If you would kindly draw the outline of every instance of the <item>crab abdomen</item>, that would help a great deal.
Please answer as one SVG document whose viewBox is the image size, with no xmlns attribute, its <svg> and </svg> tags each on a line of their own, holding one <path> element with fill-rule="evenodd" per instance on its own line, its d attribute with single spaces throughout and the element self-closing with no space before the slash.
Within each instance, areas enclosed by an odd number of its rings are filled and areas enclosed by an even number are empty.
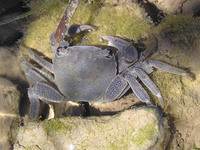
<svg viewBox="0 0 200 150">
<path fill-rule="evenodd" d="M 69 97 L 69 100 L 78 101 L 96 101 L 100 99 L 104 96 L 106 90 L 112 80 L 116 75 L 117 69 L 117 65 L 114 56 L 109 57 L 103 56 L 101 49 L 96 47 L 91 46 L 87 46 L 87 49 L 82 49 L 80 45 L 75 47 L 69 47 L 67 53 L 63 57 L 58 59 L 55 56 L 54 63 L 54 73 L 57 86 L 61 93 L 67 97 Z"/>
</svg>

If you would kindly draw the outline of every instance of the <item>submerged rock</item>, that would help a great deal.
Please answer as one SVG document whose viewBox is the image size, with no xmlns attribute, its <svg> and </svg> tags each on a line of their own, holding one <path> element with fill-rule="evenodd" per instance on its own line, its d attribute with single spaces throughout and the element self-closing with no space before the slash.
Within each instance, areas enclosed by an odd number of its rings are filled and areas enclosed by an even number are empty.
<svg viewBox="0 0 200 150">
<path fill-rule="evenodd" d="M 113 116 L 93 117 L 84 118 L 78 117 L 69 117 L 40 122 L 30 122 L 25 126 L 19 128 L 18 134 L 14 145 L 14 149 L 21 149 L 19 150 L 28 149 L 72 149 L 80 150 L 85 149 L 127 149 L 134 150 L 138 149 L 143 150 L 147 150 L 152 149 L 161 150 L 165 149 L 165 148 L 168 143 L 170 135 L 166 118 L 162 117 L 159 110 L 156 108 L 140 107 L 138 108 L 133 108 Z"/>
<path fill-rule="evenodd" d="M 20 82 L 20 80 L 24 80 L 23 74 L 20 67 L 19 62 L 20 64 L 20 56 L 19 49 L 15 46 L 11 47 L 0 47 L 0 75 L 1 77 L 5 77 L 9 79 L 14 80 L 17 82 Z"/>
</svg>

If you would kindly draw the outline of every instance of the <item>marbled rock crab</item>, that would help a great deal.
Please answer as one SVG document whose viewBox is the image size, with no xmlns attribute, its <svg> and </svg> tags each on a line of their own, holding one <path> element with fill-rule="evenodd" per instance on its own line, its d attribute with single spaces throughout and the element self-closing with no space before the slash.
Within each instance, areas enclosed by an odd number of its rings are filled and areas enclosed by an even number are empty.
<svg viewBox="0 0 200 150">
<path fill-rule="evenodd" d="M 150 60 L 146 60 L 149 51 L 144 52 L 139 55 L 135 47 L 130 43 L 118 37 L 104 36 L 100 39 L 108 42 L 108 46 L 116 48 L 118 51 L 114 51 L 108 47 L 103 49 L 99 47 L 91 46 L 70 46 L 68 42 L 63 40 L 65 35 L 70 38 L 72 36 L 82 31 L 93 30 L 95 29 L 91 26 L 87 25 L 70 25 L 70 22 L 74 13 L 80 2 L 80 0 L 70 0 L 62 18 L 55 32 L 52 33 L 50 37 L 54 57 L 51 63 L 42 58 L 38 55 L 29 50 L 27 52 L 31 58 L 50 73 L 48 73 L 36 67 L 24 59 L 21 63 L 22 68 L 30 85 L 28 92 L 28 96 L 31 102 L 30 113 L 31 118 L 37 118 L 40 105 L 40 100 L 46 102 L 53 102 L 58 103 L 66 101 L 107 102 L 112 101 L 124 95 L 130 87 L 140 100 L 148 104 L 151 104 L 149 95 L 139 82 L 138 79 L 143 82 L 146 87 L 158 98 L 163 108 L 164 105 L 160 91 L 147 75 L 152 73 L 154 68 L 175 74 L 189 76 L 189 74 L 184 70 L 172 66 L 159 61 Z"/>
<path fill-rule="evenodd" d="M 69 46 L 68 42 L 63 42 L 60 47 L 54 46 L 52 47 L 54 54 L 54 58 L 51 63 L 40 57 L 29 49 L 28 52 L 29 56 L 40 65 L 53 74 L 53 76 L 32 65 L 26 60 L 22 61 L 21 65 L 24 71 L 30 86 L 28 90 L 28 95 L 31 102 L 31 107 L 30 114 L 32 118 L 37 118 L 40 104 L 39 100 L 46 102 L 53 102 L 58 103 L 66 101 L 84 101 L 91 102 L 95 101 L 102 102 L 107 102 L 112 101 L 124 95 L 130 87 L 140 100 L 148 104 L 151 104 L 149 96 L 146 91 L 138 81 L 138 79 L 143 82 L 146 87 L 156 96 L 157 96 L 163 108 L 164 105 L 161 94 L 159 90 L 149 77 L 148 74 L 153 73 L 153 67 L 170 73 L 189 76 L 189 74 L 184 70 L 172 66 L 159 61 L 149 60 L 145 60 L 146 56 L 145 52 L 138 55 L 138 52 L 134 46 L 121 38 L 108 36 L 104 36 L 100 39 L 108 41 L 108 46 L 117 48 L 117 52 L 113 53 L 111 49 L 103 49 L 93 46 Z M 93 30 L 93 27 L 86 25 L 73 25 L 68 29 L 68 35 L 75 34 L 83 30 Z M 51 43 L 55 42 L 54 36 L 51 36 Z M 73 28 L 73 33 L 69 32 Z"/>
</svg>

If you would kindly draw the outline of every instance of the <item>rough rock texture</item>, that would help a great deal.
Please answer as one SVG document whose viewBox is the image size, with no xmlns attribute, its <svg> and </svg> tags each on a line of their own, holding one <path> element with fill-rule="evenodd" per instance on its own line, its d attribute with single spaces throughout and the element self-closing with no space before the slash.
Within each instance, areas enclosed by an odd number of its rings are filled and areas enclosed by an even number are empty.
<svg viewBox="0 0 200 150">
<path fill-rule="evenodd" d="M 197 13 L 199 10 L 200 12 L 200 1 L 198 0 L 147 0 L 150 2 L 156 5 L 158 9 L 159 9 L 168 14 L 188 14 L 193 15 Z"/>
<path fill-rule="evenodd" d="M 32 149 L 58 149 L 62 150 L 67 149 L 71 150 L 72 149 L 80 150 L 87 149 L 87 150 L 98 149 L 104 150 L 111 149 L 115 149 L 134 150 L 138 149 L 143 150 L 147 150 L 152 149 L 161 150 L 165 149 L 169 139 L 170 135 L 166 118 L 163 118 L 158 109 L 154 108 L 141 107 L 139 108 L 132 108 L 114 116 L 94 117 L 85 118 L 77 117 L 70 117 L 40 122 L 30 122 L 25 126 L 20 128 L 17 135 L 16 140 L 14 147 L 15 150 Z"/>
<path fill-rule="evenodd" d="M 19 106 L 21 98 L 21 94 L 18 88 L 21 86 L 16 84 L 20 83 L 22 86 L 22 80 L 24 80 L 25 79 L 19 65 L 19 55 L 20 57 L 19 50 L 15 47 L 1 47 L 0 50 L 0 137 L 1 135 L 0 142 L 0 149 L 10 149 L 12 146 L 14 135 L 11 133 L 17 128 L 19 119 Z"/>
<path fill-rule="evenodd" d="M 161 71 L 157 71 L 152 74 L 152 78 L 161 91 L 165 104 L 164 112 L 174 120 L 174 130 L 175 132 L 174 139 L 170 147 L 172 149 L 192 149 L 195 144 L 199 149 L 200 145 L 199 137 L 196 136 L 200 134 L 199 128 L 200 122 L 198 116 L 200 109 L 200 62 L 199 58 L 200 54 L 200 19 L 189 16 L 174 16 L 172 17 L 167 17 L 158 27 L 158 52 L 151 58 L 158 60 L 181 67 L 189 68 L 190 72 L 194 73 L 195 79 L 192 81 L 186 77 L 165 73 Z"/>
<path fill-rule="evenodd" d="M 1 134 L 0 143 L 0 149 L 10 149 L 11 147 L 10 143 L 12 143 L 13 142 L 11 136 L 12 138 L 12 130 L 15 130 L 16 126 L 16 121 L 18 117 L 19 111 L 20 92 L 17 90 L 16 85 L 12 84 L 11 82 L 4 78 L 0 78 L 0 136 Z"/>
<path fill-rule="evenodd" d="M 15 47 L 11 47 L 9 48 L 5 47 L 4 49 L 4 47 L 0 47 L 0 76 L 2 76 L 8 78 L 12 80 L 16 80 L 25 79 L 24 77 L 23 79 L 23 74 L 22 72 L 19 64 L 20 62 L 19 58 L 20 56 L 19 50 Z"/>
</svg>

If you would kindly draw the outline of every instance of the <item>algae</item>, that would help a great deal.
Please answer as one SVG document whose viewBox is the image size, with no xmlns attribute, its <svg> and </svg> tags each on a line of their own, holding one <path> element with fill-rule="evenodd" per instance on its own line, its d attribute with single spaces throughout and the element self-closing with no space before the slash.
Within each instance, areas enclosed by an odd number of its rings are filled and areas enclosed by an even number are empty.
<svg viewBox="0 0 200 150">
<path fill-rule="evenodd" d="M 87 118 L 75 117 L 66 117 L 52 120 L 48 121 L 36 122 L 30 122 L 24 127 L 19 127 L 19 132 L 17 136 L 17 140 L 14 145 L 15 149 L 35 148 L 38 146 L 42 149 L 70 149 L 71 146 L 75 149 L 100 149 L 105 150 L 107 149 L 134 150 L 138 148 L 138 145 L 142 149 L 148 149 L 152 146 L 158 150 L 163 149 L 166 145 L 161 143 L 167 143 L 169 138 L 168 133 L 168 129 L 167 122 L 162 122 L 166 119 L 159 115 L 159 110 L 156 108 L 139 107 L 141 108 L 127 110 L 114 116 L 108 116 Z"/>
<path fill-rule="evenodd" d="M 143 38 L 147 38 L 151 34 L 153 26 L 151 19 L 147 15 L 144 10 L 139 4 L 135 3 L 123 3 L 119 5 L 115 6 L 108 3 L 104 3 L 101 1 L 86 2 L 82 1 L 79 6 L 70 24 L 88 24 L 94 26 L 96 30 L 91 32 L 84 33 L 83 40 L 78 41 L 73 43 L 76 45 L 105 45 L 105 43 L 100 42 L 100 37 L 104 35 L 118 36 L 126 39 L 133 40 L 138 41 L 136 40 Z M 53 54 L 51 50 L 51 46 L 49 38 L 50 34 L 55 30 L 60 20 L 67 5 L 67 0 L 58 0 L 60 1 L 53 2 L 46 7 L 40 12 L 33 15 L 32 19 L 25 32 L 24 43 L 27 47 L 35 49 L 43 53 L 48 57 L 52 58 Z M 114 14 L 111 16 L 108 14 Z"/>
<path fill-rule="evenodd" d="M 45 120 L 43 124 L 44 129 L 48 136 L 51 132 L 56 132 L 63 131 L 64 134 L 64 131 L 69 130 L 70 130 L 70 127 L 65 125 L 62 121 L 57 119 L 52 119 L 54 120 Z"/>
<path fill-rule="evenodd" d="M 86 44 L 91 45 L 104 45 L 106 44 L 99 41 L 101 40 L 99 40 L 101 36 L 106 35 L 117 36 L 126 39 L 133 40 L 137 41 L 139 39 L 148 37 L 151 29 L 151 22 L 145 15 L 141 15 L 141 14 L 145 14 L 143 9 L 141 9 L 139 5 L 133 3 L 132 2 L 128 8 L 128 3 L 127 5 L 121 5 L 114 7 L 107 4 L 106 4 L 98 10 L 95 14 L 95 16 L 91 23 L 93 25 L 97 28 L 96 31 L 90 33 L 86 36 L 88 43 L 87 42 Z M 115 14 L 111 18 L 110 14 Z M 85 43 L 81 41 L 81 44 L 85 44 Z"/>
<path fill-rule="evenodd" d="M 159 29 L 158 32 L 159 36 L 163 37 L 163 36 L 169 39 L 173 42 L 176 43 L 183 44 L 188 47 L 193 46 L 194 48 L 199 41 L 200 37 L 200 28 L 199 23 L 200 25 L 200 20 L 199 18 L 195 18 L 189 15 L 181 15 L 175 16 L 175 15 L 173 16 L 168 16 L 159 24 L 158 29 Z"/>
<path fill-rule="evenodd" d="M 131 142 L 135 142 L 133 143 L 136 144 L 138 148 L 141 147 L 142 144 L 145 144 L 143 143 L 149 141 L 154 138 L 156 137 L 154 137 L 156 132 L 157 132 L 157 129 L 155 127 L 155 123 L 151 123 L 153 124 L 149 124 L 141 128 L 137 131 L 133 130 L 132 135 Z"/>
</svg>

